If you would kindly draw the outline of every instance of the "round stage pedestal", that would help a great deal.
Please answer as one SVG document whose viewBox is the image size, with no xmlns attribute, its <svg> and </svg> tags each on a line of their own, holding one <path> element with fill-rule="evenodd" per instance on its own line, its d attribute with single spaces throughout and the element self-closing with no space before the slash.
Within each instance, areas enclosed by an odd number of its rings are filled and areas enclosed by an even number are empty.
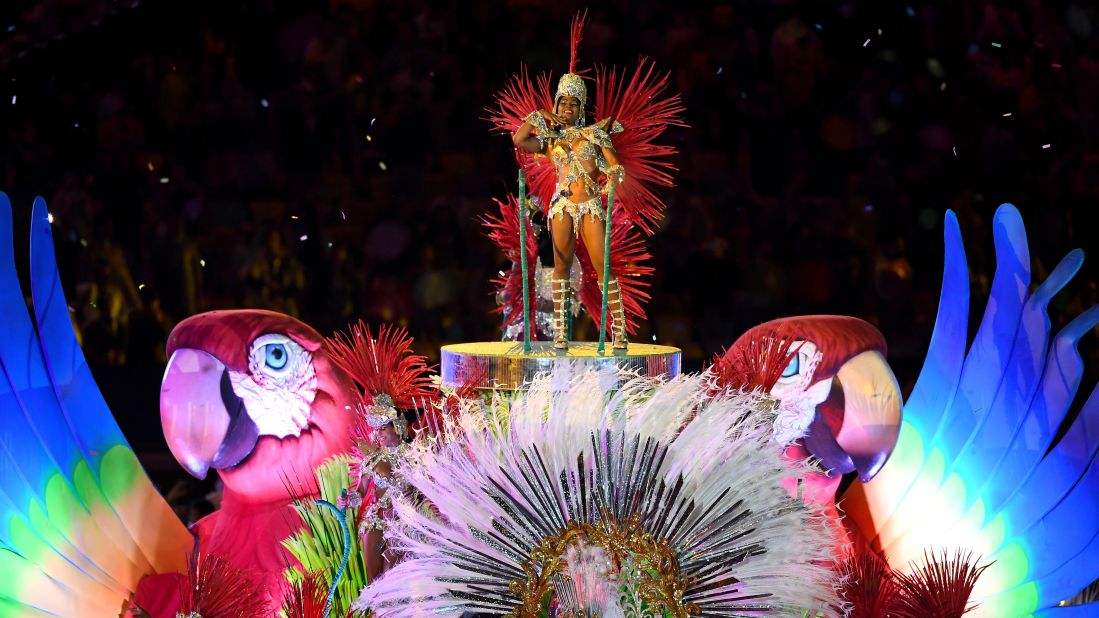
<svg viewBox="0 0 1099 618">
<path fill-rule="evenodd" d="M 544 341 L 532 342 L 532 351 L 524 354 L 522 342 L 495 341 L 446 345 L 441 348 L 441 377 L 443 385 L 457 387 L 472 383 L 479 389 L 514 390 L 529 382 L 536 374 L 549 372 L 560 363 L 567 363 L 578 369 L 604 369 L 613 368 L 645 377 L 670 379 L 680 374 L 681 350 L 674 347 L 635 343 L 630 343 L 627 350 L 615 352 L 607 341 L 605 355 L 598 354 L 598 344 L 594 342 L 571 342 L 567 352 L 553 349 L 552 342 Z"/>
</svg>

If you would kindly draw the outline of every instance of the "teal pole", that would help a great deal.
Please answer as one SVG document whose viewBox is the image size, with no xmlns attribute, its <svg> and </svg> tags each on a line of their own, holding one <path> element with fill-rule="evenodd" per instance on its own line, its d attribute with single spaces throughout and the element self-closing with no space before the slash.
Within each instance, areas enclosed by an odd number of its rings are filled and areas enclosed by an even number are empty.
<svg viewBox="0 0 1099 618">
<path fill-rule="evenodd" d="M 610 272 L 610 261 L 612 222 L 612 213 L 614 200 L 615 186 L 612 182 L 609 188 L 605 226 L 604 261 L 602 288 L 602 301 L 598 351 L 601 356 L 605 353 L 605 347 L 608 311 L 608 288 Z"/>
<path fill-rule="evenodd" d="M 519 242 L 520 248 L 523 294 L 523 310 L 524 354 L 531 354 L 530 319 L 530 309 L 528 267 L 526 251 L 526 219 L 524 211 L 526 196 L 526 184 L 524 171 L 520 168 L 518 177 L 519 189 L 518 221 L 519 225 Z"/>
</svg>

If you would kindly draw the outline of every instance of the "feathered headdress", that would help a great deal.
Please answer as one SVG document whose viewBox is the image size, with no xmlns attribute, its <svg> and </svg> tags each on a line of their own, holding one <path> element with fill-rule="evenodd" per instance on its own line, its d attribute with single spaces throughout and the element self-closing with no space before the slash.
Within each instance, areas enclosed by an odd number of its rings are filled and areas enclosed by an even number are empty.
<svg viewBox="0 0 1099 618">
<path fill-rule="evenodd" d="M 678 617 L 742 615 L 768 610 L 785 615 L 837 605 L 829 559 L 832 542 L 817 508 L 792 498 L 780 485 L 792 473 L 768 440 L 767 409 L 751 394 L 727 393 L 710 399 L 704 378 L 690 375 L 659 386 L 639 378 L 614 391 L 618 378 L 593 372 L 574 374 L 567 370 L 537 379 L 517 398 L 464 407 L 450 429 L 462 438 L 439 443 L 402 462 L 399 472 L 432 508 L 404 497 L 394 499 L 395 518 L 387 532 L 388 542 L 406 558 L 364 590 L 356 606 L 382 618 L 481 613 L 536 617 L 548 594 L 561 606 L 604 616 L 622 616 L 637 608 Z"/>
<path fill-rule="evenodd" d="M 426 358 L 413 353 L 411 346 L 413 340 L 403 328 L 385 324 L 380 326 L 376 340 L 369 327 L 361 319 L 348 333 L 340 332 L 324 341 L 334 364 L 349 374 L 362 390 L 363 404 L 368 421 L 375 417 L 376 422 L 372 426 L 380 427 L 395 419 L 398 410 L 415 409 L 433 395 L 432 369 L 426 364 Z"/>
<path fill-rule="evenodd" d="M 563 97 L 573 97 L 578 99 L 580 103 L 579 123 L 584 124 L 587 97 L 587 90 L 582 78 L 577 69 L 579 48 L 586 19 L 587 11 L 581 14 L 574 16 L 571 26 L 570 62 L 568 71 L 560 78 L 554 100 L 554 112 Z"/>
</svg>

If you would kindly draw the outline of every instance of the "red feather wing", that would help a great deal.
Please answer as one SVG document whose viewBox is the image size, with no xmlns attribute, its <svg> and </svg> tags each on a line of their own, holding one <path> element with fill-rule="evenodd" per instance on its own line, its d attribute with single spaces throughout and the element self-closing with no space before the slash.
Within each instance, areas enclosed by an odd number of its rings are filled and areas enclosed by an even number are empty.
<svg viewBox="0 0 1099 618">
<path fill-rule="evenodd" d="M 494 312 L 508 315 L 503 325 L 504 330 L 510 325 L 522 319 L 522 289 L 521 258 L 519 243 L 519 226 L 518 199 L 510 195 L 506 203 L 494 199 L 499 209 L 499 215 L 487 214 L 482 219 L 488 238 L 503 250 L 505 256 L 512 264 L 508 271 L 502 271 L 492 282 L 496 288 L 496 297 L 504 299 L 504 304 L 497 306 Z M 531 296 L 531 309 L 530 324 L 534 325 L 533 314 L 535 303 L 534 293 L 535 289 L 534 268 L 538 255 L 537 242 L 528 218 L 522 217 L 526 227 L 526 250 L 528 266 L 528 283 Z M 532 330 L 532 339 L 536 338 L 536 332 Z"/>
<path fill-rule="evenodd" d="M 596 88 L 595 117 L 599 120 L 610 118 L 622 124 L 624 131 L 612 137 L 617 156 L 626 173 L 625 181 L 616 189 L 616 206 L 645 233 L 651 235 L 665 208 L 663 201 L 654 191 L 654 187 L 670 187 L 674 185 L 673 173 L 678 169 L 669 160 L 678 152 L 674 146 L 655 143 L 668 126 L 688 127 L 682 118 L 684 110 L 679 94 L 664 96 L 670 78 L 669 74 L 656 72 L 655 64 L 643 58 L 635 70 L 627 79 L 627 72 L 599 66 L 596 71 Z"/>
<path fill-rule="evenodd" d="M 651 259 L 643 237 L 631 223 L 624 219 L 616 219 L 613 224 L 611 243 L 611 273 L 619 280 L 628 334 L 636 334 L 640 323 L 646 320 L 644 305 L 651 298 L 647 290 L 651 284 L 650 279 L 655 268 L 646 264 Z M 576 254 L 584 274 L 579 292 L 580 300 L 597 325 L 600 325 L 602 296 L 600 289 L 602 283 L 598 280 L 588 252 L 582 243 L 577 243 Z"/>
</svg>

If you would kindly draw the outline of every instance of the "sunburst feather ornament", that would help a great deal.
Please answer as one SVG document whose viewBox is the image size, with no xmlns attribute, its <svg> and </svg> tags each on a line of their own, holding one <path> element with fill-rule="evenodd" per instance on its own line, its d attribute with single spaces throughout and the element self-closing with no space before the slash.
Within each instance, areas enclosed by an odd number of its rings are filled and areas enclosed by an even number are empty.
<svg viewBox="0 0 1099 618">
<path fill-rule="evenodd" d="M 632 604 L 672 616 L 800 615 L 840 606 L 833 573 L 827 564 L 835 542 L 819 508 L 794 499 L 781 487 L 782 480 L 800 471 L 783 462 L 770 440 L 773 404 L 755 395 L 726 391 L 713 396 L 709 376 L 684 376 L 662 385 L 636 378 L 617 390 L 616 374 L 564 371 L 536 379 L 525 393 L 488 402 L 467 400 L 458 415 L 446 418 L 454 439 L 420 446 L 420 451 L 402 462 L 398 472 L 432 508 L 406 497 L 396 498 L 387 542 L 407 557 L 363 591 L 356 605 L 380 617 L 455 616 L 468 612 L 524 617 L 537 616 L 548 607 L 596 613 L 593 603 L 609 616 Z M 596 556 L 600 565 L 584 565 L 581 556 Z M 598 586 L 590 582 L 594 572 L 605 578 Z"/>
</svg>

